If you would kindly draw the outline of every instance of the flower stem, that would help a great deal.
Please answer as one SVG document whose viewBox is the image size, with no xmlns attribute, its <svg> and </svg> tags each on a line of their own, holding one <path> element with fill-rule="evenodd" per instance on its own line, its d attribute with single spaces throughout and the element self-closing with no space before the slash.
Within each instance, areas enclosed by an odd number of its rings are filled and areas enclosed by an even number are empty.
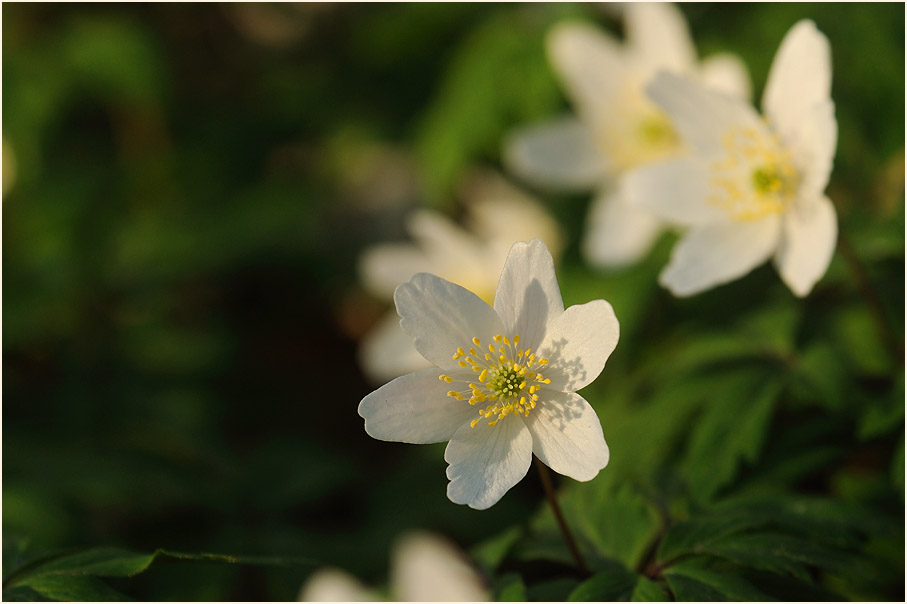
<svg viewBox="0 0 907 604">
<path fill-rule="evenodd" d="M 590 573 L 589 569 L 586 565 L 582 557 L 570 531 L 566 523 L 556 497 L 549 472 L 546 466 L 535 456 L 536 466 L 539 472 L 542 484 L 544 488 L 548 502 L 567 546 L 578 568 L 586 573 Z"/>
<path fill-rule="evenodd" d="M 869 277 L 868 272 L 848 239 L 843 232 L 840 232 L 838 242 L 839 249 L 848 266 L 860 292 L 869 310 L 881 338 L 893 360 L 899 364 L 903 364 L 905 358 L 904 353 L 904 346 L 895 335 L 895 330 L 886 312 L 880 295 Z"/>
</svg>

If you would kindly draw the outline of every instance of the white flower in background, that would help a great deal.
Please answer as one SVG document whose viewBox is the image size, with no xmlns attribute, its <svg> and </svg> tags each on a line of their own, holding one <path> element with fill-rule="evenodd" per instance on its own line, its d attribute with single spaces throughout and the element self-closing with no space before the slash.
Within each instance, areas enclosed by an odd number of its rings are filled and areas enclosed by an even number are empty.
<svg viewBox="0 0 907 604">
<path fill-rule="evenodd" d="M 360 260 L 360 273 L 365 286 L 375 297 L 391 300 L 396 287 L 418 272 L 430 272 L 469 289 L 488 302 L 492 300 L 502 265 L 514 241 L 542 238 L 557 254 L 561 238 L 558 225 L 532 200 L 498 178 L 488 176 L 474 180 L 467 204 L 467 231 L 439 212 L 418 209 L 408 219 L 406 227 L 414 242 L 380 244 L 365 251 Z M 399 316 L 391 309 L 362 340 L 359 351 L 360 364 L 367 377 L 377 384 L 429 365 L 413 346 L 412 338 L 400 329 Z"/>
<path fill-rule="evenodd" d="M 547 37 L 548 57 L 578 115 L 524 128 L 510 136 L 504 146 L 504 162 L 523 179 L 538 187 L 566 191 L 597 191 L 589 210 L 582 249 L 587 261 L 595 265 L 614 267 L 634 262 L 648 252 L 663 225 L 651 214 L 626 203 L 615 183 L 628 169 L 679 154 L 685 149 L 665 115 L 644 96 L 644 85 L 661 69 L 692 76 L 708 85 L 748 100 L 751 91 L 745 65 L 733 55 L 717 55 L 697 63 L 695 50 L 683 14 L 672 4 L 629 3 L 625 8 L 626 44 L 622 44 L 592 25 L 566 22 L 555 26 Z"/>
<path fill-rule="evenodd" d="M 395 601 L 415 602 L 434 601 L 488 601 L 491 596 L 482 577 L 459 550 L 445 539 L 426 532 L 414 531 L 400 538 L 394 546 L 391 559 L 390 596 Z M 298 601 L 321 601 L 375 601 L 377 596 L 354 577 L 343 571 L 329 568 L 316 571 L 301 589 Z"/>
<path fill-rule="evenodd" d="M 609 454 L 598 418 L 587 401 L 575 393 L 598 377 L 618 340 L 619 326 L 610 304 L 602 299 L 564 309 L 551 255 L 541 240 L 514 244 L 505 262 L 492 307 L 468 290 L 430 274 L 420 273 L 396 289 L 394 297 L 403 330 L 412 336 L 417 351 L 434 366 L 398 378 L 366 396 L 358 406 L 368 434 L 380 440 L 420 444 L 450 441 L 445 452 L 449 482 L 447 493 L 451 501 L 479 509 L 489 508 L 527 474 L 533 453 L 554 471 L 581 481 L 591 480 L 608 462 Z"/>
<path fill-rule="evenodd" d="M 824 194 L 830 176 L 837 139 L 837 126 L 831 97 L 831 59 L 829 42 L 810 20 L 799 21 L 785 36 L 772 65 L 763 98 L 764 119 L 746 102 L 706 89 L 692 81 L 662 72 L 647 88 L 650 97 L 668 114 L 693 151 L 690 156 L 637 169 L 624 180 L 626 198 L 670 221 L 690 227 L 672 252 L 671 260 L 660 276 L 660 282 L 678 296 L 687 296 L 738 278 L 772 257 L 782 279 L 797 296 L 806 296 L 825 272 L 831 260 L 837 237 L 837 220 L 833 204 Z"/>
</svg>

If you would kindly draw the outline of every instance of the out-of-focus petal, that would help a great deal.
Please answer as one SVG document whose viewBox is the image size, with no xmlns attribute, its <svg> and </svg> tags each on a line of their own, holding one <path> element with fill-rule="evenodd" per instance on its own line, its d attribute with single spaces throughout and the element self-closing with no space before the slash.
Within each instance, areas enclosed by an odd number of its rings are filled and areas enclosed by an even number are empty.
<svg viewBox="0 0 907 604">
<path fill-rule="evenodd" d="M 415 347 L 426 360 L 439 367 L 458 370 L 458 361 L 451 359 L 458 347 L 469 348 L 472 344 L 472 338 L 477 337 L 484 342 L 490 342 L 495 335 L 503 332 L 504 326 L 495 310 L 473 293 L 460 286 L 430 274 L 420 273 L 396 289 L 394 298 L 402 329 L 413 337 Z"/>
<path fill-rule="evenodd" d="M 689 226 L 728 220 L 728 214 L 717 206 L 708 202 L 709 194 L 709 174 L 707 164 L 699 158 L 688 157 L 680 159 L 647 165 L 636 169 L 624 175 L 620 183 L 620 194 L 628 204 L 670 223 Z"/>
<path fill-rule="evenodd" d="M 527 183 L 537 187 L 560 191 L 586 191 L 600 181 L 607 169 L 606 160 L 595 144 L 588 126 L 571 117 L 567 117 L 522 128 L 509 135 L 504 142 L 503 159 L 508 168 Z"/>
<path fill-rule="evenodd" d="M 751 79 L 746 65 L 738 56 L 727 53 L 719 53 L 704 59 L 701 63 L 699 72 L 701 81 L 710 88 L 720 91 L 749 102 L 752 95 Z"/>
<path fill-rule="evenodd" d="M 816 104 L 803 118 L 795 132 L 785 141 L 793 151 L 793 159 L 800 173 L 799 195 L 807 199 L 814 199 L 822 194 L 828 183 L 831 174 L 837 142 L 837 123 L 834 113 L 834 103 L 829 98 L 826 101 Z"/>
<path fill-rule="evenodd" d="M 554 269 L 553 258 L 542 241 L 535 239 L 528 243 L 522 242 L 513 245 L 502 272 L 495 298 L 494 307 L 506 328 L 506 332 L 512 336 L 519 335 L 521 339 L 520 347 L 536 349 L 543 339 L 547 325 L 551 319 L 563 313 L 564 307 Z"/>
<path fill-rule="evenodd" d="M 431 366 L 414 347 L 412 336 L 404 332 L 400 326 L 400 318 L 395 311 L 390 311 L 361 339 L 358 353 L 359 361 L 365 375 L 374 383 L 380 384 L 405 374 Z"/>
<path fill-rule="evenodd" d="M 625 27 L 627 39 L 631 47 L 641 55 L 649 69 L 661 68 L 679 72 L 689 72 L 696 62 L 696 53 L 684 15 L 677 6 L 669 3 L 651 2 L 635 2 L 628 5 L 625 12 Z"/>
<path fill-rule="evenodd" d="M 571 392 L 581 389 L 593 381 L 601 372 L 608 358 L 615 348 L 619 338 L 619 323 L 610 304 L 602 299 L 569 307 L 549 324 L 543 343 L 539 346 L 537 355 L 549 359 L 549 364 L 540 371 L 552 382 L 546 388 L 562 391 Z"/>
<path fill-rule="evenodd" d="M 415 273 L 431 271 L 431 262 L 426 254 L 411 244 L 405 243 L 389 243 L 374 246 L 365 250 L 359 260 L 359 271 L 363 284 L 370 293 L 382 299 L 392 299 L 394 291 L 398 285 L 409 280 Z"/>
<path fill-rule="evenodd" d="M 835 210 L 831 201 L 824 196 L 810 202 L 799 204 L 784 215 L 781 243 L 775 256 L 775 265 L 783 280 L 798 297 L 806 296 L 812 289 L 815 284 L 825 273 L 831 261 L 837 241 L 837 219 Z"/>
<path fill-rule="evenodd" d="M 660 230 L 661 223 L 650 213 L 625 202 L 613 189 L 601 193 L 591 202 L 581 245 L 582 253 L 586 261 L 595 266 L 609 268 L 619 268 L 639 261 L 650 249 Z"/>
<path fill-rule="evenodd" d="M 317 571 L 312 574 L 300 590 L 298 601 L 303 602 L 364 602 L 375 601 L 375 598 L 364 585 L 351 575 L 339 569 L 326 568 Z"/>
<path fill-rule="evenodd" d="M 669 263 L 660 275 L 659 282 L 678 297 L 688 296 L 741 277 L 770 257 L 777 247 L 780 234 L 780 217 L 771 216 L 761 220 L 753 221 L 712 224 L 693 228 L 687 232 L 674 249 Z"/>
<path fill-rule="evenodd" d="M 609 462 L 609 450 L 604 438 L 600 422 L 595 412 L 586 400 L 575 393 L 558 393 L 545 391 L 543 399 L 526 421 L 533 440 L 533 451 L 539 459 L 557 473 L 582 481 L 592 480 Z"/>
<path fill-rule="evenodd" d="M 723 136 L 734 127 L 743 128 L 752 127 L 758 129 L 764 128 L 757 113 L 748 103 L 721 92 L 708 89 L 703 85 L 689 78 L 680 77 L 661 70 L 645 88 L 649 97 L 667 113 L 684 141 L 706 156 L 720 155 L 724 152 Z"/>
<path fill-rule="evenodd" d="M 794 133 L 815 105 L 826 102 L 830 98 L 831 86 L 831 49 L 828 41 L 811 20 L 801 20 L 792 27 L 784 37 L 772 63 L 762 101 L 763 110 L 775 129 L 786 139 L 795 137 Z"/>
<path fill-rule="evenodd" d="M 468 424 L 458 430 L 451 439 L 445 452 L 445 459 L 448 463 L 447 476 L 450 480 L 447 491 L 449 499 L 455 503 L 466 504 L 475 509 L 486 509 L 500 500 L 503 495 L 526 475 L 532 458 L 532 437 L 521 416 L 509 416 L 494 426 L 489 426 L 487 421 L 481 421 L 473 428 Z"/>
<path fill-rule="evenodd" d="M 576 22 L 563 22 L 553 27 L 547 37 L 547 47 L 549 59 L 580 116 L 587 120 L 597 121 L 597 117 L 610 111 L 615 106 L 615 96 L 619 91 L 615 83 L 623 81 L 630 75 L 625 52 L 617 41 L 592 25 Z"/>
<path fill-rule="evenodd" d="M 586 224 L 586 230 L 582 243 L 583 256 L 591 264 L 603 267 L 619 267 L 634 263 L 641 259 L 650 249 L 661 228 L 661 223 L 654 215 L 627 202 L 617 189 L 609 188 L 600 192 L 591 202 Z"/>
<path fill-rule="evenodd" d="M 398 540 L 392 555 L 390 586 L 392 596 L 399 601 L 410 602 L 442 601 L 457 602 L 488 601 L 491 595 L 479 573 L 450 542 L 429 533 L 412 531 Z"/>
</svg>

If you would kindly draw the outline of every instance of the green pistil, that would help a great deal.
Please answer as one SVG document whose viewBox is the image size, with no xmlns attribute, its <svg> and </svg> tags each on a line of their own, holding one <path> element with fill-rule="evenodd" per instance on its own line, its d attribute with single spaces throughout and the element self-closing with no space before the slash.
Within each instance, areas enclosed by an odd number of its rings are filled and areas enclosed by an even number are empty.
<svg viewBox="0 0 907 604">
<path fill-rule="evenodd" d="M 489 379 L 488 384 L 489 389 L 503 398 L 510 398 L 518 396 L 520 391 L 520 386 L 525 382 L 525 378 L 519 374 L 519 372 L 512 369 L 501 370 L 501 371 Z"/>
</svg>

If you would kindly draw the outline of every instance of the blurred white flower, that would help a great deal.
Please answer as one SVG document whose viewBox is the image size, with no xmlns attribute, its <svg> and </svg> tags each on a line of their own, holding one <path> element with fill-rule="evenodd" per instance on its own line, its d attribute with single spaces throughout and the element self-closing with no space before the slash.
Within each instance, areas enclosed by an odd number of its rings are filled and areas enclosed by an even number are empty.
<svg viewBox="0 0 907 604">
<path fill-rule="evenodd" d="M 660 276 L 660 282 L 678 296 L 687 296 L 738 278 L 772 256 L 782 279 L 797 296 L 806 296 L 825 272 L 831 260 L 837 237 L 837 220 L 833 204 L 824 194 L 830 176 L 837 139 L 837 126 L 831 97 L 831 54 L 828 39 L 807 19 L 794 25 L 783 40 L 772 65 L 763 98 L 764 119 L 749 104 L 668 73 L 660 73 L 647 88 L 650 97 L 669 115 L 678 131 L 692 149 L 690 156 L 637 169 L 624 179 L 624 195 L 633 202 L 667 220 L 690 227 L 672 252 L 671 260 Z"/>
<path fill-rule="evenodd" d="M 556 254 L 562 244 L 559 227 L 538 204 L 499 178 L 487 176 L 473 181 L 473 189 L 466 201 L 468 230 L 461 227 L 439 212 L 428 210 L 417 210 L 409 217 L 406 227 L 414 242 L 379 244 L 365 251 L 360 259 L 360 273 L 364 286 L 378 298 L 391 300 L 396 287 L 418 272 L 429 272 L 469 289 L 488 302 L 492 300 L 502 265 L 514 241 L 539 238 L 545 241 Z M 418 369 L 430 366 L 413 347 L 412 338 L 401 330 L 397 313 L 391 309 L 361 341 L 359 352 L 360 364 L 366 376 L 375 383 L 381 383 Z"/>
<path fill-rule="evenodd" d="M 391 561 L 390 596 L 395 601 L 415 602 L 426 601 L 489 601 L 490 594 L 482 577 L 464 556 L 461 551 L 445 539 L 427 532 L 413 531 L 401 537 L 394 546 Z M 375 595 L 348 573 L 335 569 L 323 569 L 313 574 L 302 588 L 299 597 L 299 601 L 375 601 Z"/>
<path fill-rule="evenodd" d="M 366 396 L 358 406 L 368 434 L 380 440 L 420 444 L 450 441 L 445 452 L 449 482 L 447 493 L 451 501 L 479 509 L 489 508 L 526 475 L 533 454 L 555 471 L 581 481 L 591 480 L 608 462 L 609 454 L 598 418 L 589 403 L 575 392 L 595 380 L 617 343 L 620 326 L 609 303 L 602 299 L 564 309 L 551 255 L 541 240 L 515 244 L 505 262 L 492 307 L 468 290 L 430 274 L 420 273 L 396 289 L 394 297 L 403 330 L 413 337 L 416 350 L 435 367 L 401 376 Z"/>
<path fill-rule="evenodd" d="M 697 63 L 695 50 L 683 14 L 672 4 L 648 3 L 628 3 L 625 8 L 626 44 L 622 44 L 592 25 L 566 22 L 556 25 L 547 37 L 548 56 L 577 114 L 517 130 L 504 143 L 504 160 L 511 170 L 534 186 L 563 191 L 596 191 L 588 215 L 582 250 L 588 262 L 601 266 L 616 267 L 635 262 L 647 253 L 663 225 L 649 213 L 626 203 L 615 184 L 628 169 L 680 154 L 684 147 L 664 114 L 644 96 L 644 86 L 659 69 L 690 75 L 713 87 L 747 99 L 751 91 L 746 67 L 737 57 L 723 53 Z"/>
</svg>

